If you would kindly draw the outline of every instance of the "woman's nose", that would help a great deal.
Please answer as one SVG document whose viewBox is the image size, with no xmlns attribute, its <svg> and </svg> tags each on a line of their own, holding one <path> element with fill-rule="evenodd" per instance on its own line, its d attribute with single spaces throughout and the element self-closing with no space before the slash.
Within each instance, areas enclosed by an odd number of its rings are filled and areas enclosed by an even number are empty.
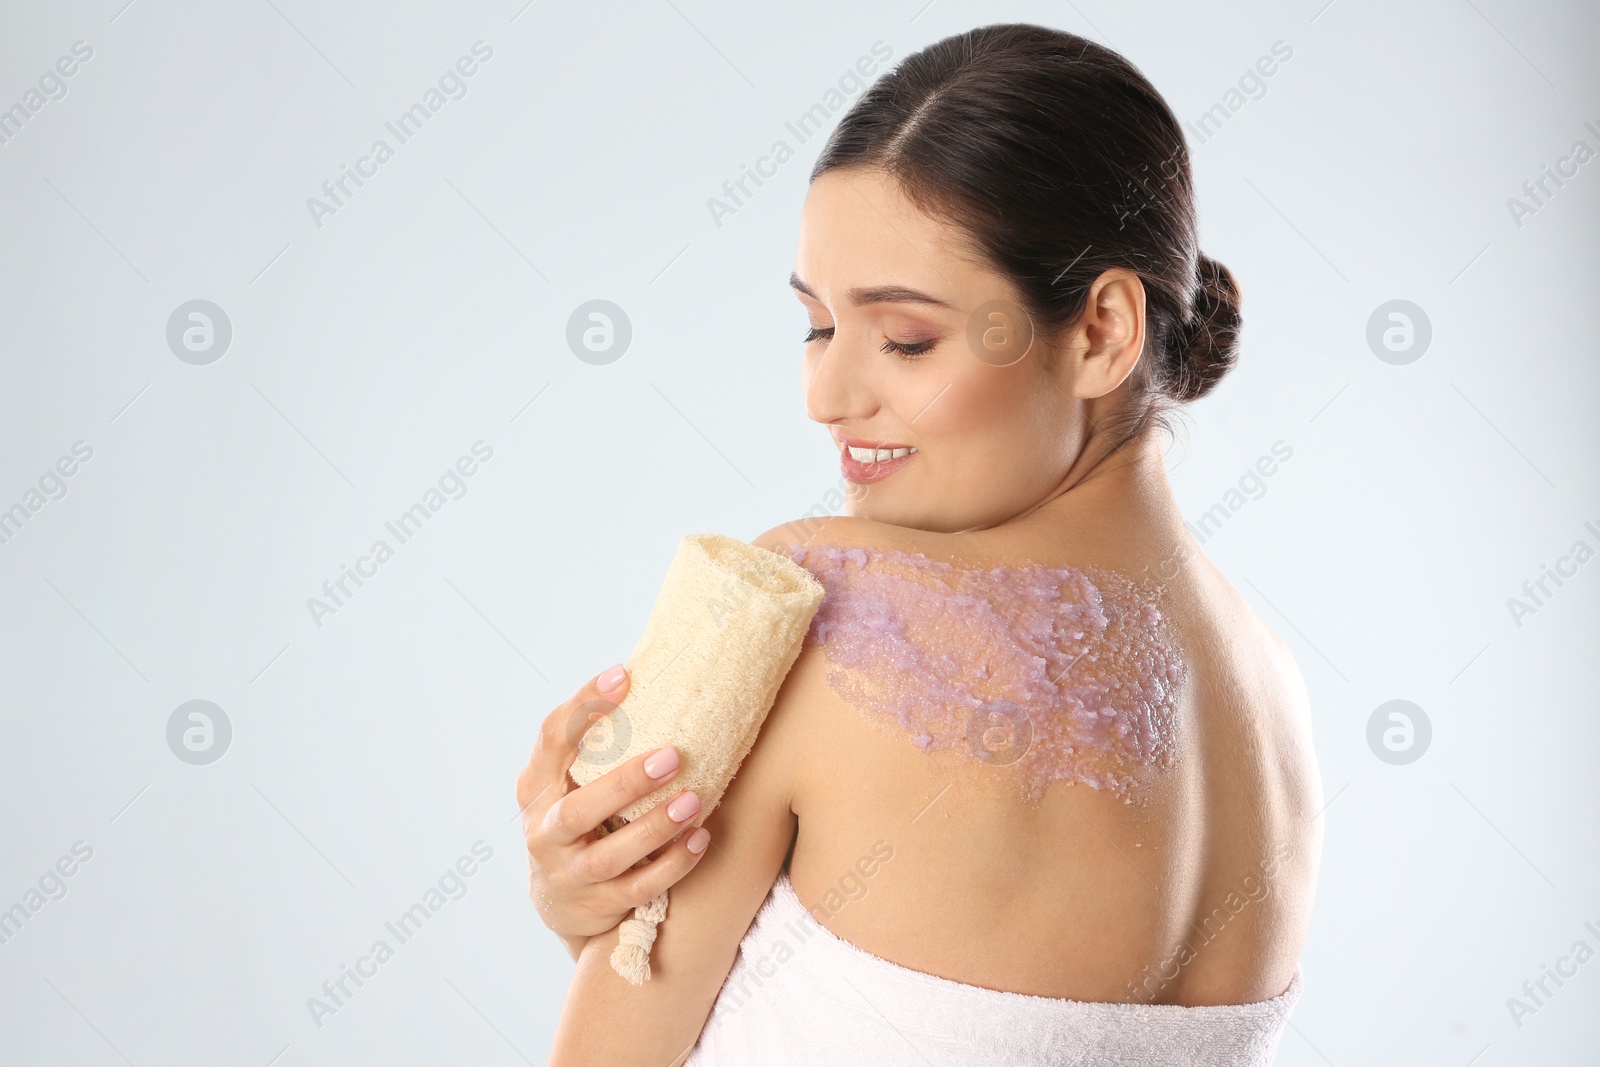
<svg viewBox="0 0 1600 1067">
<path fill-rule="evenodd" d="M 848 342 L 836 334 L 835 339 L 808 360 L 806 366 L 805 397 L 806 411 L 809 418 L 821 424 L 869 418 L 877 409 L 877 400 L 861 369 L 865 353 L 851 351 Z"/>
</svg>

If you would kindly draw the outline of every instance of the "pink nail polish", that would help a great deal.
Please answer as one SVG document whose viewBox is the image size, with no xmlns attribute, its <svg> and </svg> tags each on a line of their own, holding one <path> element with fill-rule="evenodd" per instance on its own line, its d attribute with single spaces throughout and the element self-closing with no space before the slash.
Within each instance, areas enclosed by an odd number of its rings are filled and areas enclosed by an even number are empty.
<svg viewBox="0 0 1600 1067">
<path fill-rule="evenodd" d="M 648 757 L 643 766 L 647 775 L 654 779 L 660 779 L 672 773 L 679 765 L 679 759 L 675 749 L 669 746 L 659 749 Z"/>
<path fill-rule="evenodd" d="M 619 663 L 602 672 L 596 679 L 597 688 L 603 692 L 609 692 L 619 687 L 625 676 L 625 668 L 623 664 Z"/>
<path fill-rule="evenodd" d="M 709 841 L 709 832 L 702 827 L 695 830 L 691 833 L 686 842 L 686 846 L 691 853 L 699 854 L 705 849 Z"/>
<path fill-rule="evenodd" d="M 691 792 L 683 795 L 672 802 L 668 807 L 668 814 L 671 819 L 678 822 L 686 821 L 698 811 L 701 805 L 699 797 Z"/>
</svg>

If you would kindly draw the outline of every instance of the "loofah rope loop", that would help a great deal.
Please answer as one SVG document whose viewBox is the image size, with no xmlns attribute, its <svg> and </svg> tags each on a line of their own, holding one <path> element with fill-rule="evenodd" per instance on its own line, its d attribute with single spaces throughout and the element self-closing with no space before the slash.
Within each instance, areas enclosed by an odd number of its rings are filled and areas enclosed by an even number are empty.
<svg viewBox="0 0 1600 1067">
<path fill-rule="evenodd" d="M 665 890 L 656 897 L 635 909 L 632 917 L 622 922 L 619 927 L 619 942 L 611 954 L 610 961 L 614 971 L 631 984 L 637 986 L 651 978 L 649 958 L 657 933 L 658 924 L 667 916 L 668 894 Z"/>
</svg>

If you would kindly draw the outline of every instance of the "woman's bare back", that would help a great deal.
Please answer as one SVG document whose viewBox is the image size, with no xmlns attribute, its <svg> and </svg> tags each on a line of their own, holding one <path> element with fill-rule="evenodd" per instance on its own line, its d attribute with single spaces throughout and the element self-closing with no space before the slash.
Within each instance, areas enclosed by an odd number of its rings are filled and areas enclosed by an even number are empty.
<svg viewBox="0 0 1600 1067">
<path fill-rule="evenodd" d="M 793 758 L 792 808 L 799 822 L 788 871 L 799 900 L 838 936 L 899 965 L 966 983 L 1013 992 L 1090 1001 L 1202 1004 L 1244 1004 L 1277 996 L 1290 984 L 1306 933 L 1320 845 L 1320 799 L 1303 684 L 1291 655 L 1157 502 L 1135 516 L 1124 504 L 1098 510 L 1087 486 L 1073 502 L 1015 524 L 953 536 L 845 518 L 793 524 L 767 546 L 852 546 L 969 569 L 1032 566 L 1123 575 L 1157 604 L 1183 675 L 1172 706 L 1171 753 L 1150 755 L 1133 788 L 1096 788 L 1066 773 L 1045 784 L 1019 760 L 983 758 L 959 745 L 929 750 L 890 715 L 837 683 L 836 665 L 817 641 L 809 641 L 778 698 L 803 724 L 803 750 Z"/>
</svg>

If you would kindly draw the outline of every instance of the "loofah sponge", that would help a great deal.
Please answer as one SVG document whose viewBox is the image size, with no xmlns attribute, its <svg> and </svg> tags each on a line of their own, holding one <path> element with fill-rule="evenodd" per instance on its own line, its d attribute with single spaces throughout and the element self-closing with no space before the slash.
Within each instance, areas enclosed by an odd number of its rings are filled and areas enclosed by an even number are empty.
<svg viewBox="0 0 1600 1067">
<path fill-rule="evenodd" d="M 699 826 L 713 812 L 753 743 L 783 681 L 798 656 L 811 621 L 823 601 L 824 587 L 808 570 L 786 557 L 719 534 L 699 533 L 682 538 L 643 633 L 626 662 L 632 684 L 622 703 L 590 727 L 570 774 L 582 786 L 635 756 L 671 744 L 680 754 L 680 773 L 665 785 L 619 812 L 608 824 L 613 830 L 645 813 L 667 797 L 692 788 L 703 804 L 689 826 Z M 660 894 L 623 923 L 611 961 L 614 970 L 634 985 L 647 981 L 656 925 L 666 916 L 667 893 Z"/>
</svg>

